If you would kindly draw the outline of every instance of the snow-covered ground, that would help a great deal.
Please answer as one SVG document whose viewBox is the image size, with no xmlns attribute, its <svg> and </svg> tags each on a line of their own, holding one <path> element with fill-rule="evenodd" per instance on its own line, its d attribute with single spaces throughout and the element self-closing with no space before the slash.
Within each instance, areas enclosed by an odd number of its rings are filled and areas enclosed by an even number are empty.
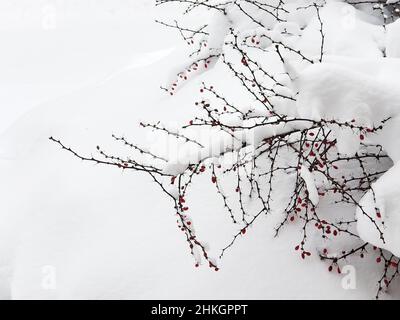
<svg viewBox="0 0 400 320">
<path fill-rule="evenodd" d="M 157 51 L 168 50 L 174 46 L 173 37 L 162 29 L 154 25 L 154 20 L 157 16 L 152 1 L 92 1 L 88 0 L 80 1 L 26 1 L 22 0 L 14 1 L 5 0 L 0 3 L 0 38 L 2 45 L 0 64 L 0 105 L 1 111 L 0 132 L 4 132 L 15 120 L 33 107 L 52 99 L 68 94 L 88 85 L 97 83 L 128 66 L 140 65 L 157 59 Z M 157 28 L 161 36 L 156 31 L 150 32 Z"/>
<path fill-rule="evenodd" d="M 166 97 L 159 88 L 181 57 L 177 35 L 153 22 L 155 16 L 175 13 L 155 10 L 151 0 L 101 1 L 82 0 L 73 2 L 16 0 L 2 2 L 0 6 L 0 39 L 3 45 L 0 54 L 0 175 L 0 298 L 135 299 L 189 299 L 202 298 L 239 299 L 293 298 L 369 299 L 375 296 L 377 282 L 369 280 L 376 274 L 373 263 L 363 263 L 357 270 L 356 287 L 349 289 L 341 283 L 346 274 L 327 273 L 327 267 L 315 255 L 303 262 L 293 250 L 301 238 L 300 229 L 289 227 L 277 238 L 273 237 L 276 218 L 266 218 L 249 231 L 223 259 L 218 272 L 205 268 L 195 268 L 184 239 L 176 226 L 174 213 L 168 200 L 161 195 L 157 186 L 145 175 L 84 163 L 59 149 L 48 137 L 55 136 L 84 153 L 94 152 L 97 144 L 113 149 L 110 134 L 123 134 L 142 144 L 154 143 L 138 125 L 141 120 L 160 120 L 165 123 L 186 122 L 195 112 L 187 97 L 195 97 L 199 87 L 196 81 L 187 85 L 180 93 L 172 98 Z M 232 230 L 225 225 L 227 217 L 218 198 L 201 180 L 195 187 L 199 196 L 191 201 L 198 228 L 215 253 L 231 239 Z M 374 262 L 374 256 L 365 258 Z"/>
</svg>

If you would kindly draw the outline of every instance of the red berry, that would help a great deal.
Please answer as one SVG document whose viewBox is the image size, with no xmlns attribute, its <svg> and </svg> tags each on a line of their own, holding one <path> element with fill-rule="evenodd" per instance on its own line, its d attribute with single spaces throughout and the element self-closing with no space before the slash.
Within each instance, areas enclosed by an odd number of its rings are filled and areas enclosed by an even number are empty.
<svg viewBox="0 0 400 320">
<path fill-rule="evenodd" d="M 365 138 L 363 134 L 360 134 L 359 138 L 361 139 L 359 140 L 364 140 L 364 138 Z"/>
<path fill-rule="evenodd" d="M 376 260 L 377 263 L 380 263 L 381 261 L 381 257 L 378 257 Z"/>
<path fill-rule="evenodd" d="M 243 228 L 241 231 L 242 234 L 245 234 L 246 232 L 246 228 Z"/>
<path fill-rule="evenodd" d="M 212 182 L 212 183 L 216 183 L 217 179 L 215 176 L 212 176 L 212 180 L 211 178 Z"/>
<path fill-rule="evenodd" d="M 389 285 L 389 281 L 386 279 L 384 279 L 384 282 L 387 287 Z"/>
<path fill-rule="evenodd" d="M 298 244 L 295 248 L 296 251 L 298 251 L 300 247 Z"/>
<path fill-rule="evenodd" d="M 297 203 L 302 203 L 302 200 L 299 196 L 297 201 L 299 202 Z"/>
<path fill-rule="evenodd" d="M 333 266 L 329 266 L 328 271 L 331 272 L 333 270 Z"/>
</svg>

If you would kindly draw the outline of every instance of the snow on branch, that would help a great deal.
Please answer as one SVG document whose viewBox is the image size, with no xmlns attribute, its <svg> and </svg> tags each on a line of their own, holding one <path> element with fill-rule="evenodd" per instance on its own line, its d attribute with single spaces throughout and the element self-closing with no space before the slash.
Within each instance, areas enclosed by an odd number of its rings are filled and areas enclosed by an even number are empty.
<svg viewBox="0 0 400 320">
<path fill-rule="evenodd" d="M 175 81 L 162 88 L 173 96 L 182 82 L 193 79 L 190 75 L 203 70 L 202 81 L 199 85 L 198 114 L 175 131 L 161 124 L 141 123 L 141 126 L 173 138 L 181 147 L 190 150 L 185 158 L 170 158 L 140 147 L 123 137 L 113 136 L 115 140 L 130 148 L 131 154 L 126 158 L 110 155 L 97 146 L 99 157 L 82 156 L 55 138 L 49 138 L 62 148 L 81 160 L 147 173 L 172 201 L 179 229 L 183 232 L 197 268 L 204 263 L 218 272 L 218 261 L 241 241 L 262 216 L 278 214 L 280 218 L 275 230 L 276 237 L 290 224 L 297 226 L 302 233 L 293 250 L 303 259 L 315 254 L 328 264 L 327 270 L 341 272 L 341 265 L 352 259 L 363 259 L 366 254 L 376 255 L 376 265 L 382 269 L 382 277 L 378 280 L 377 297 L 389 287 L 399 273 L 398 266 L 399 258 L 394 254 L 392 235 L 388 230 L 382 202 L 382 188 L 374 186 L 400 156 L 388 142 L 388 133 L 399 112 L 398 102 L 400 98 L 393 84 L 373 75 L 360 72 L 359 61 L 332 59 L 338 41 L 329 41 L 338 26 L 331 22 L 346 9 L 357 7 L 377 16 L 383 28 L 398 15 L 398 1 L 348 1 L 344 3 L 304 0 L 291 1 L 277 0 L 156 0 L 156 5 L 181 4 L 185 15 L 196 14 L 197 10 L 206 10 L 211 20 L 198 25 L 182 27 L 177 17 L 173 24 L 157 21 L 168 28 L 177 29 L 186 43 L 197 48 L 181 66 Z M 221 200 L 221 205 L 236 230 L 218 257 L 211 257 L 207 245 L 199 240 L 190 213 L 189 194 L 199 175 L 205 176 Z M 211 68 L 228 84 L 227 88 L 211 85 L 206 71 Z M 201 132 L 210 132 L 206 138 L 196 138 L 190 133 Z M 149 160 L 147 164 L 138 161 L 135 154 L 146 155 Z M 311 239 L 321 239 L 317 248 Z M 233 161 L 223 161 L 229 156 Z M 385 56 L 384 51 L 377 61 Z"/>
</svg>

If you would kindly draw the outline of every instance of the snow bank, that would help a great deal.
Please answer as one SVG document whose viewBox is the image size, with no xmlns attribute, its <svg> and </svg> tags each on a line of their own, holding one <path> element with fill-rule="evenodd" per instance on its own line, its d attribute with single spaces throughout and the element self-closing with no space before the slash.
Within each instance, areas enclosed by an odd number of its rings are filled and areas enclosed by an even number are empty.
<svg viewBox="0 0 400 320">
<path fill-rule="evenodd" d="M 380 125 L 381 121 L 389 117 L 397 118 L 400 112 L 400 107 L 398 103 L 400 96 L 400 87 L 396 81 L 400 72 L 400 63 L 397 59 L 361 60 L 339 58 L 337 60 L 331 57 L 328 63 L 316 64 L 306 69 L 301 75 L 297 82 L 299 93 L 297 103 L 299 116 L 319 120 L 323 118 L 327 120 L 336 119 L 342 122 L 354 120 L 354 124 L 366 128 L 372 128 Z M 350 129 L 344 129 L 337 126 L 332 126 L 338 139 L 338 145 L 339 151 L 345 154 L 353 154 L 357 151 L 360 144 L 359 136 Z M 394 160 L 400 159 L 400 152 L 393 140 L 386 137 L 390 136 L 394 137 L 397 133 L 397 128 L 389 125 L 389 128 L 371 138 L 384 146 Z"/>
<path fill-rule="evenodd" d="M 303 165 L 300 171 L 300 175 L 304 181 L 306 185 L 306 187 L 310 201 L 316 206 L 319 202 L 319 198 L 318 191 L 316 186 L 314 177 L 312 173 L 307 167 Z"/>
<path fill-rule="evenodd" d="M 324 53 L 328 55 L 340 55 L 360 58 L 361 57 L 381 57 L 384 44 L 384 31 L 382 27 L 373 23 L 377 21 L 361 11 L 354 8 L 353 6 L 343 2 L 331 1 L 321 9 L 321 16 L 325 38 Z M 319 58 L 321 46 L 320 22 L 315 15 L 303 32 L 299 45 L 299 49 L 308 56 L 313 56 Z M 309 9 L 315 12 L 315 8 Z"/>
<path fill-rule="evenodd" d="M 95 86 L 87 86 L 75 93 L 35 108 L 1 137 L 0 146 L 5 155 L 14 159 L 7 164 L 1 163 L 0 170 L 3 182 L 0 187 L 3 199 L 0 203 L 0 258 L 0 275 L 4 283 L 2 297 L 25 298 L 77 298 L 86 299 L 107 298 L 192 299 L 328 298 L 370 298 L 376 289 L 360 280 L 356 290 L 343 290 L 337 277 L 326 272 L 326 268 L 315 254 L 306 263 L 299 263 L 298 257 L 290 254 L 303 235 L 288 231 L 273 241 L 273 231 L 281 217 L 269 217 L 246 233 L 246 241 L 239 241 L 223 261 L 224 267 L 217 273 L 204 268 L 195 269 L 184 238 L 176 231 L 175 218 L 167 198 L 161 197 L 157 186 L 144 176 L 82 163 L 48 142 L 49 135 L 55 135 L 70 145 L 90 154 L 97 142 L 112 147 L 107 134 L 117 131 L 132 137 L 140 144 L 149 144 L 135 125 L 144 118 L 185 123 L 193 117 L 193 110 L 185 106 L 198 95 L 199 83 L 189 83 L 169 101 L 159 96 L 160 77 L 169 70 L 179 56 L 175 53 L 165 58 L 161 46 L 159 54 L 126 59 L 122 68 L 112 72 L 112 76 Z M 394 76 L 390 87 L 393 92 L 384 91 L 386 74 L 396 74 L 397 67 L 369 61 L 364 63 L 343 59 L 342 68 L 336 72 L 331 64 L 323 64 L 307 70 L 298 81 L 301 88 L 299 110 L 316 118 L 341 111 L 363 116 L 357 120 L 367 122 L 377 115 L 374 106 L 387 102 L 369 91 L 370 85 L 378 83 L 378 91 L 398 100 Z M 208 175 L 195 176 L 197 183 L 191 186 L 196 197 L 186 199 L 190 208 L 189 213 L 203 237 L 213 240 L 212 253 L 218 253 L 236 231 L 227 227 L 227 217 Z M 380 54 L 380 44 L 374 40 L 375 28 L 360 21 L 348 40 L 346 31 L 334 38 L 336 24 L 332 23 L 346 5 L 334 3 L 323 13 L 327 23 L 327 53 L 349 53 L 348 45 L 359 48 L 360 56 L 376 56 Z M 167 164 L 165 171 L 175 173 L 185 169 L 190 161 L 219 155 L 225 136 L 211 135 L 215 149 L 211 152 L 189 147 L 182 164 L 178 157 Z M 319 37 L 315 18 L 308 28 L 308 23 L 315 14 L 313 8 L 302 11 L 295 9 L 309 1 L 293 1 L 293 8 L 288 15 L 288 20 L 297 22 L 312 37 Z M 221 64 L 217 64 L 207 79 L 232 93 L 235 102 L 248 108 L 248 97 L 239 94 L 231 80 L 221 76 Z M 246 142 L 257 144 L 266 137 L 293 128 L 281 124 L 277 126 L 261 126 L 245 134 Z M 148 38 L 147 45 L 159 37 L 168 48 L 172 39 L 160 36 L 159 29 L 132 28 L 140 38 L 130 37 L 140 43 Z M 55 267 L 58 282 L 53 291 L 41 286 L 46 266 Z M 333 102 L 342 94 L 356 102 L 364 94 L 372 100 L 354 110 L 344 110 L 345 99 L 339 98 L 337 107 Z M 306 167 L 302 169 L 302 175 L 314 204 L 318 203 L 315 180 Z M 275 72 L 279 59 L 272 53 L 265 63 Z M 373 265 L 362 262 L 368 278 L 378 276 Z M 397 134 L 394 127 L 377 138 L 388 143 L 390 134 Z M 364 225 L 360 233 L 374 241 L 375 234 Z M 133 67 L 151 60 L 157 64 L 136 71 Z M 168 140 L 155 135 L 160 148 L 171 146 Z M 366 80 L 365 87 L 357 88 L 356 77 Z M 230 117 L 223 119 L 227 124 L 235 124 L 237 120 Z M 223 38 L 223 32 L 215 40 L 216 46 Z M 298 32 L 298 28 L 291 23 L 290 30 Z M 395 144 L 389 154 L 395 158 Z M 391 214 L 385 205 L 385 219 Z M 175 141 L 173 148 L 180 149 L 180 143 Z M 340 82 L 330 88 L 330 80 Z M 241 26 L 248 29 L 248 21 L 244 21 Z M 265 23 L 273 24 L 270 16 Z M 234 191 L 234 182 L 228 187 Z M 355 37 L 358 32 L 366 36 Z M 321 94 L 329 94 L 326 100 Z M 366 197 L 365 206 L 370 205 Z M 119 57 L 110 55 L 120 62 Z M 231 17 L 235 23 L 235 13 Z"/>
<path fill-rule="evenodd" d="M 400 199 L 399 170 L 400 151 L 397 138 L 400 133 L 400 86 L 398 82 L 400 74 L 400 63 L 398 59 L 359 60 L 331 57 L 327 63 L 318 64 L 310 67 L 303 72 L 297 82 L 300 91 L 297 103 L 299 115 L 303 117 L 310 117 L 316 120 L 325 119 L 336 119 L 342 121 L 348 121 L 354 119 L 354 124 L 367 128 L 380 125 L 381 121 L 390 117 L 383 130 L 375 134 L 367 135 L 368 141 L 381 145 L 395 163 L 394 167 L 378 180 L 373 187 L 376 198 L 376 204 L 373 200 L 373 192 L 368 192 L 361 201 L 362 208 L 369 214 L 365 215 L 360 209 L 357 210 L 358 232 L 363 239 L 379 247 L 387 249 L 396 255 L 400 255 L 400 216 L 398 212 L 398 204 Z M 350 155 L 354 155 L 359 150 L 360 144 L 359 134 L 351 130 L 332 126 L 337 139 L 339 152 Z M 383 233 L 384 243 L 381 238 L 377 226 L 371 221 L 371 217 L 379 222 L 379 228 Z M 382 219 L 377 218 L 376 208 L 378 208 Z"/>
<path fill-rule="evenodd" d="M 387 27 L 386 49 L 386 53 L 388 57 L 399 58 L 400 58 L 400 20 L 397 20 L 397 21 L 391 24 Z"/>
<path fill-rule="evenodd" d="M 400 198 L 400 163 L 397 163 L 387 172 L 373 184 L 373 192 L 369 191 L 362 199 L 360 204 L 365 212 L 364 214 L 359 208 L 357 211 L 357 229 L 360 236 L 366 241 L 378 247 L 385 249 L 400 257 L 400 216 L 399 212 Z M 379 229 L 372 223 L 369 217 L 371 217 L 377 221 Z M 383 233 L 384 242 L 381 238 L 379 230 Z"/>
<path fill-rule="evenodd" d="M 2 49 L 0 53 L 0 133 L 4 132 L 15 121 L 35 106 L 71 93 L 91 84 L 96 84 L 123 70 L 127 66 L 142 66 L 150 60 L 154 62 L 160 54 L 159 50 L 168 48 L 180 36 L 153 22 L 156 16 L 160 17 L 162 10 L 154 8 L 153 0 L 136 0 L 116 1 L 112 0 L 96 1 L 89 0 L 71 1 L 31 1 L 23 0 L 15 1 L 5 0 L 0 2 L 0 36 L 2 43 Z M 152 30 L 157 30 L 157 42 Z"/>
</svg>

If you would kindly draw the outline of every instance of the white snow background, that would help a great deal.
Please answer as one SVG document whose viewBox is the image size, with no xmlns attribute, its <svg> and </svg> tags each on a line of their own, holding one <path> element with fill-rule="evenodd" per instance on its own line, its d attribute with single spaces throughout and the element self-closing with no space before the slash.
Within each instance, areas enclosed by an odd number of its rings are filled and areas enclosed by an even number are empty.
<svg viewBox="0 0 400 320">
<path fill-rule="evenodd" d="M 293 252 L 301 233 L 294 227 L 289 227 L 277 238 L 272 237 L 276 220 L 266 218 L 250 230 L 223 258 L 218 273 L 208 268 L 195 268 L 185 240 L 176 226 L 173 208 L 147 175 L 84 163 L 59 149 L 48 137 L 55 136 L 84 153 L 94 152 L 97 143 L 111 148 L 111 133 L 122 134 L 142 144 L 149 143 L 149 136 L 137 126 L 142 119 L 184 123 L 195 113 L 189 98 L 198 94 L 198 82 L 189 83 L 175 98 L 166 97 L 159 88 L 181 60 L 179 35 L 153 22 L 160 14 L 173 16 L 175 12 L 155 9 L 152 0 L 102 0 L 57 1 L 1 0 L 0 5 L 0 234 L 0 298 L 29 299 L 264 299 L 312 299 L 369 299 L 375 297 L 377 272 L 374 267 L 374 257 L 365 257 L 372 261 L 357 267 L 357 288 L 345 291 L 340 281 L 345 276 L 327 272 L 327 266 L 314 255 L 304 262 Z M 227 219 L 220 202 L 204 181 L 195 186 L 198 197 L 191 200 L 199 234 L 217 251 L 231 239 L 232 230 L 223 226 Z M 49 270 L 55 271 L 55 286 L 50 288 L 42 284 Z M 371 38 L 363 42 L 370 46 Z M 375 52 L 371 49 L 368 53 L 373 57 Z"/>
</svg>

